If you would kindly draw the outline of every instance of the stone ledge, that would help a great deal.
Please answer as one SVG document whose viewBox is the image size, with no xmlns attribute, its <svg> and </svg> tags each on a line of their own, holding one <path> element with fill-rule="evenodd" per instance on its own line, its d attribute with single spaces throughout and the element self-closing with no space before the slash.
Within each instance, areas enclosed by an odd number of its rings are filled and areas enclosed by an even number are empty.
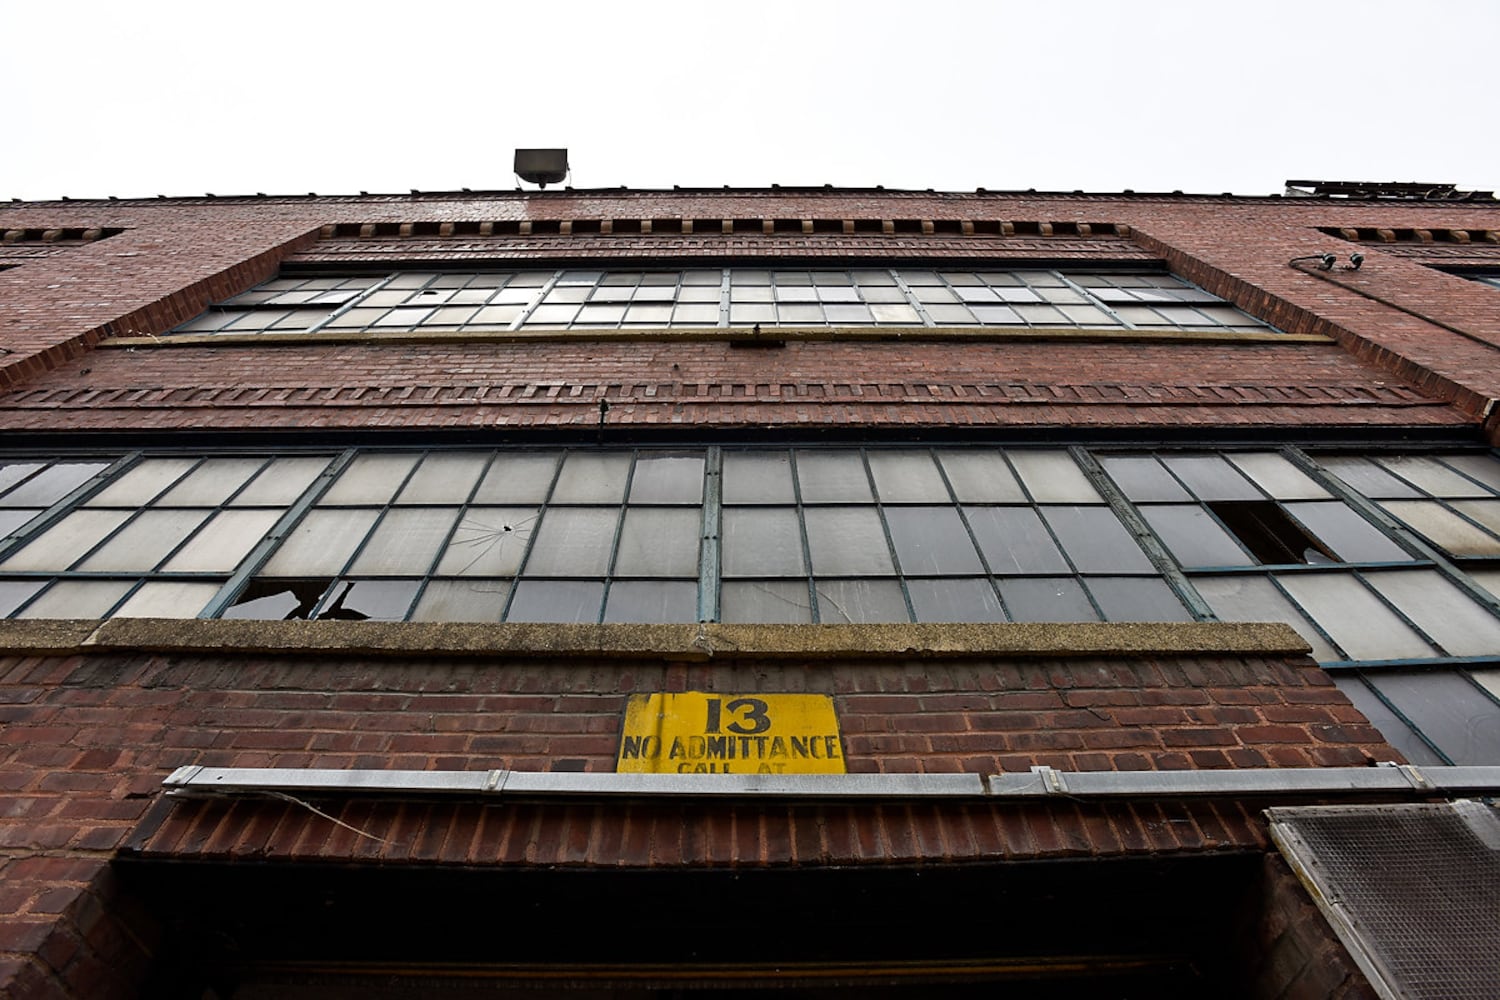
<svg viewBox="0 0 1500 1000">
<path fill-rule="evenodd" d="M 475 657 L 598 657 L 706 662 L 727 659 L 835 660 L 877 657 L 1092 657 L 1104 655 L 1294 655 L 1310 653 L 1309 645 L 1289 626 L 1279 623 L 1067 623 L 804 625 L 761 625 L 539 624 L 139 619 L 118 618 L 100 621 L 0 620 L 0 652 L 26 655 L 129 651 L 362 655 L 385 657 L 432 655 Z"/>
</svg>

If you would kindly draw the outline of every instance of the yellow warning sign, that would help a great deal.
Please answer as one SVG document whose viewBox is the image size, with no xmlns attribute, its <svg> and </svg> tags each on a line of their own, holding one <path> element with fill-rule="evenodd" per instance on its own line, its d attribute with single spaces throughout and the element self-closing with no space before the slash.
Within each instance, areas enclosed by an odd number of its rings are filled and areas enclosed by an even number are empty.
<svg viewBox="0 0 1500 1000">
<path fill-rule="evenodd" d="M 810 694 L 761 694 L 749 695 L 693 692 L 632 695 L 627 704 L 616 772 L 647 773 L 719 773 L 744 774 L 846 773 L 845 759 L 831 696 Z"/>
</svg>

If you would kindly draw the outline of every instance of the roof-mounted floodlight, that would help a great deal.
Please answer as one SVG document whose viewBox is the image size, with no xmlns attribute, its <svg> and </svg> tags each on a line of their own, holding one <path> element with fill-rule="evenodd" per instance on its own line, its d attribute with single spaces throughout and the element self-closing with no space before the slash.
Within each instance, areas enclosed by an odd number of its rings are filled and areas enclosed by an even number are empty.
<svg viewBox="0 0 1500 1000">
<path fill-rule="evenodd" d="M 560 183 L 567 177 L 569 170 L 567 149 L 516 149 L 514 159 L 514 171 L 521 180 L 536 184 L 542 188 L 551 183 Z"/>
</svg>

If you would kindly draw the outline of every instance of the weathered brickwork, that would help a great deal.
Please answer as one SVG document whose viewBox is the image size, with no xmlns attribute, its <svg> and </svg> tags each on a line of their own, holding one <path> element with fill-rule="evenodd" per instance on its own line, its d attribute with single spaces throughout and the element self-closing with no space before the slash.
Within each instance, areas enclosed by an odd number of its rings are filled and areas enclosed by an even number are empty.
<svg viewBox="0 0 1500 1000">
<path fill-rule="evenodd" d="M 743 351 L 724 343 L 596 341 L 584 344 L 340 344 L 216 347 L 96 351 L 0 396 L 0 419 L 17 431 L 142 428 L 353 428 L 389 425 L 444 427 L 550 426 L 595 430 L 601 399 L 609 404 L 606 428 L 847 425 L 897 428 L 1104 428 L 1367 426 L 1460 428 L 1473 422 L 1460 411 L 1330 345 L 1143 343 L 990 343 L 789 342 L 783 350 Z"/>
<path fill-rule="evenodd" d="M 763 191 L 567 192 L 63 202 L 0 205 L 0 429 L 20 443 L 93 448 L 251 439 L 307 445 L 349 440 L 571 442 L 863 440 L 1464 442 L 1481 440 L 1500 388 L 1500 291 L 1436 269 L 1492 261 L 1500 205 L 1159 196 L 776 190 Z M 1230 625 L 1172 625 L 1201 644 L 1085 646 L 1081 631 L 1042 649 L 1017 625 L 1006 642 L 960 648 L 960 627 L 897 633 L 801 629 L 792 648 L 711 625 L 674 646 L 645 631 L 617 646 L 566 646 L 543 628 L 450 626 L 446 645 L 414 623 L 200 623 L 221 641 L 176 642 L 172 623 L 6 623 L 0 631 L 0 997 L 135 997 L 164 934 L 124 884 L 131 865 L 198 863 L 611 871 L 850 868 L 1260 858 L 1272 850 L 1256 799 L 809 802 L 643 798 L 489 804 L 371 799 L 195 801 L 165 797 L 161 780 L 179 766 L 610 772 L 629 695 L 662 691 L 813 692 L 832 696 L 849 771 L 859 774 L 971 774 L 1359 767 L 1402 758 L 1294 644 L 1236 645 Z M 786 332 L 784 347 L 746 350 L 725 331 L 517 332 L 468 338 L 415 335 L 168 341 L 171 328 L 290 266 L 348 268 L 727 264 L 749 261 L 1127 266 L 1156 261 L 1283 331 L 1255 336 L 866 328 Z M 1273 859 L 1246 909 L 1247 996 L 1365 998 L 1369 990 L 1293 878 Z M 1342 258 L 1328 273 L 1289 267 L 1290 258 L 1329 251 Z M 1149 626 L 1096 626 L 1113 637 Z"/>
</svg>

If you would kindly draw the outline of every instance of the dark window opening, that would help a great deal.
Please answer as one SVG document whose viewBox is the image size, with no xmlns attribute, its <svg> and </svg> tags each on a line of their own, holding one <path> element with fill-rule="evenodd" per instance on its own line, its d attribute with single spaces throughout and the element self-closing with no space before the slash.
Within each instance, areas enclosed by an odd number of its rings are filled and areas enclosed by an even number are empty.
<svg viewBox="0 0 1500 1000">
<path fill-rule="evenodd" d="M 1251 553 L 1262 564 L 1315 564 L 1341 561 L 1328 547 L 1311 535 L 1274 503 L 1267 501 L 1219 501 L 1207 503 L 1208 507 Z"/>
</svg>

